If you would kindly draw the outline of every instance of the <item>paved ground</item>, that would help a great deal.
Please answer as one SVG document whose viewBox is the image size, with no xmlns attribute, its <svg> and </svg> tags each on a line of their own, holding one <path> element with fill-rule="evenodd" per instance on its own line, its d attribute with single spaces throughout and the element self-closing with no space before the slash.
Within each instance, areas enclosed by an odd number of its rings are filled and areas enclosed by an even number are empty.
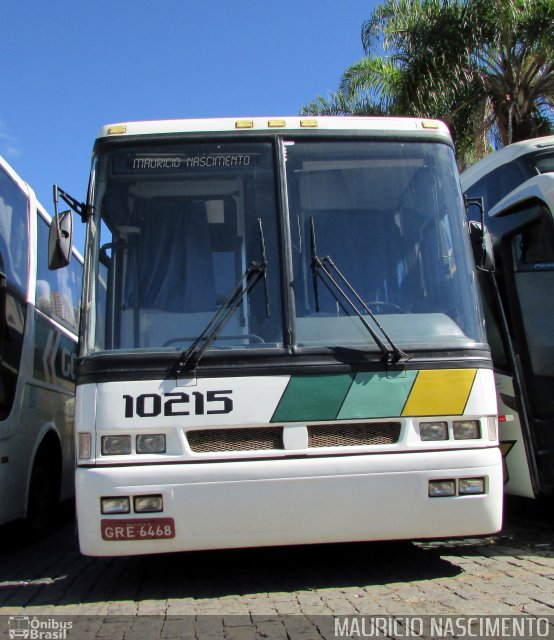
<svg viewBox="0 0 554 640">
<path fill-rule="evenodd" d="M 300 621 L 307 617 L 357 615 L 509 615 L 554 616 L 554 507 L 527 501 L 512 501 L 507 504 L 504 530 L 498 536 L 482 539 L 412 543 L 371 543 L 187 553 L 130 558 L 96 559 L 81 556 L 78 550 L 74 522 L 68 513 L 63 524 L 41 543 L 23 544 L 9 528 L 0 529 L 0 617 L 0 638 L 7 637 L 7 625 L 1 622 L 9 616 L 70 616 L 72 620 L 88 621 L 81 634 L 67 637 L 117 638 L 295 638 L 329 637 L 321 628 L 313 636 L 301 628 Z"/>
</svg>

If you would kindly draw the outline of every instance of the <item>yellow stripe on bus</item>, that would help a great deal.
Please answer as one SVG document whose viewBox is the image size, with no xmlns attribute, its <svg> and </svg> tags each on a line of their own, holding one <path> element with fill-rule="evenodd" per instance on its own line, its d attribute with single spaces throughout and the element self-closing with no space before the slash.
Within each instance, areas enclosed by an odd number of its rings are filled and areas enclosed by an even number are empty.
<svg viewBox="0 0 554 640">
<path fill-rule="evenodd" d="M 407 416 L 456 415 L 463 414 L 476 374 L 476 369 L 449 369 L 445 370 L 423 370 L 419 372 L 403 410 L 402 415 Z"/>
</svg>

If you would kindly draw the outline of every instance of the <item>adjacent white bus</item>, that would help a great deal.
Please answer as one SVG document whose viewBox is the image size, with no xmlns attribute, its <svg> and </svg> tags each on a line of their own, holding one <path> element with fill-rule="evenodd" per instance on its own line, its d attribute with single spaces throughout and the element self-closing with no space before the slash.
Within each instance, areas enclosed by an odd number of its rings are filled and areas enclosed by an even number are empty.
<svg viewBox="0 0 554 640">
<path fill-rule="evenodd" d="M 498 441 L 494 383 L 451 138 L 442 122 L 411 119 L 289 117 L 141 122 L 104 126 L 96 140 L 87 204 L 72 204 L 87 221 L 81 348 L 77 378 L 76 415 L 77 447 L 76 496 L 80 548 L 87 555 L 126 555 L 201 549 L 490 534 L 502 526 L 502 467 Z"/>
<path fill-rule="evenodd" d="M 70 265 L 55 272 L 48 269 L 48 241 L 51 219 L 37 201 L 34 192 L 14 171 L 4 159 L 0 159 L 0 524 L 24 517 L 32 532 L 41 532 L 50 524 L 55 515 L 58 502 L 74 494 L 74 439 L 73 428 L 75 373 L 82 276 L 82 259 L 76 251 Z"/>
<path fill-rule="evenodd" d="M 495 367 L 500 418 L 500 437 L 505 463 L 505 489 L 508 494 L 530 497 L 554 495 L 554 199 L 554 135 L 515 143 L 488 156 L 464 172 L 461 177 L 462 187 L 467 197 L 483 197 L 486 223 L 494 242 L 497 270 L 495 279 L 486 273 L 481 279 L 487 320 L 487 330 Z M 468 210 L 473 217 L 479 213 L 473 206 Z"/>
</svg>

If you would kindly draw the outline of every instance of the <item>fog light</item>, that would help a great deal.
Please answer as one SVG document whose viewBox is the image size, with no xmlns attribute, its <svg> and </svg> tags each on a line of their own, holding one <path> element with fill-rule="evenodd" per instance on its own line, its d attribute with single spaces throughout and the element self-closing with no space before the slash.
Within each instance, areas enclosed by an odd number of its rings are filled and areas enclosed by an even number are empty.
<svg viewBox="0 0 554 640">
<path fill-rule="evenodd" d="M 429 497 L 443 497 L 454 496 L 456 493 L 456 484 L 455 480 L 430 480 L 429 483 L 428 493 Z"/>
<path fill-rule="evenodd" d="M 136 454 L 147 454 L 166 453 L 166 438 L 165 434 L 139 434 L 136 439 Z"/>
<path fill-rule="evenodd" d="M 123 514 L 130 513 L 130 501 L 129 497 L 102 497 L 101 500 L 101 514 Z"/>
<path fill-rule="evenodd" d="M 78 459 L 90 459 L 92 455 L 92 440 L 91 433 L 78 433 Z"/>
<path fill-rule="evenodd" d="M 485 478 L 464 478 L 459 480 L 459 495 L 470 495 L 485 494 Z"/>
<path fill-rule="evenodd" d="M 429 441 L 448 440 L 448 426 L 447 422 L 439 421 L 441 422 L 424 422 L 420 423 L 420 436 L 422 441 Z"/>
<path fill-rule="evenodd" d="M 103 455 L 123 455 L 131 453 L 131 435 L 112 435 L 110 436 L 103 436 L 101 439 L 101 451 Z"/>
<path fill-rule="evenodd" d="M 163 499 L 161 495 L 150 495 L 148 496 L 136 496 L 133 498 L 134 504 L 134 511 L 138 513 L 146 513 L 159 512 L 163 511 Z"/>
<path fill-rule="evenodd" d="M 453 429 L 454 439 L 460 440 L 475 439 L 480 438 L 480 426 L 479 421 L 475 420 L 463 420 L 461 421 L 454 421 L 453 425 Z"/>
</svg>

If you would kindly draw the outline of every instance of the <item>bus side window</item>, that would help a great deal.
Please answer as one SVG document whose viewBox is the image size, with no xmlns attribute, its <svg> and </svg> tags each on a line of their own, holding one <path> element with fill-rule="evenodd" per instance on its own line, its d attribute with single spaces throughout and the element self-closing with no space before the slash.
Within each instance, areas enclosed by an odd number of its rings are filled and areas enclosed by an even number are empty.
<svg viewBox="0 0 554 640">
<path fill-rule="evenodd" d="M 27 213 L 27 202 L 24 195 L 5 172 L 0 168 L 0 271 L 6 275 L 9 284 L 16 287 L 22 292 L 26 292 L 28 273 L 28 236 Z"/>
<path fill-rule="evenodd" d="M 27 197 L 4 170 L 0 168 L 0 271 L 2 275 L 0 294 L 0 420 L 4 420 L 10 413 L 14 401 L 23 345 L 26 309 L 25 303 L 28 279 L 28 260 L 29 246 Z"/>
<path fill-rule="evenodd" d="M 520 269 L 525 266 L 552 264 L 551 268 L 554 268 L 554 232 L 552 219 L 548 211 L 545 207 L 540 207 L 540 217 L 534 222 L 523 229 L 519 234 L 514 237 L 514 251 L 517 265 Z"/>
<path fill-rule="evenodd" d="M 552 361 L 554 357 L 554 326 L 552 319 L 554 312 L 554 301 L 551 296 L 545 295 L 546 291 L 551 291 L 554 281 L 554 243 L 552 239 L 554 230 L 554 223 L 548 209 L 541 205 L 531 205 L 531 208 L 540 208 L 540 215 L 513 236 L 511 243 L 514 267 L 514 280 L 517 296 L 517 301 L 523 323 L 524 336 L 527 347 L 532 372 L 535 377 L 552 378 Z M 537 378 L 534 385 L 534 393 L 537 389 Z M 543 404 L 542 397 L 538 403 Z"/>
</svg>

